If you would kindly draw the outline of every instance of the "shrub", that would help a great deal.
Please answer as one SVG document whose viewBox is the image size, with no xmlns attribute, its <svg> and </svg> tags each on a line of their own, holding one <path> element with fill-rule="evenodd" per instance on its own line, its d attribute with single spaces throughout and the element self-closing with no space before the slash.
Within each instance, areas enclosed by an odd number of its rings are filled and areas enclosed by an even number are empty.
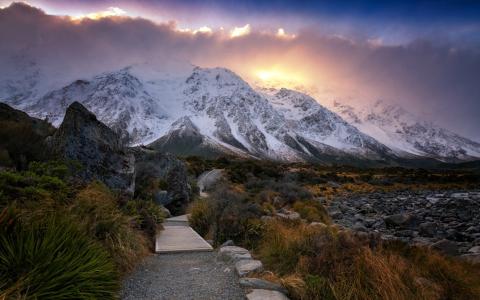
<svg viewBox="0 0 480 300">
<path fill-rule="evenodd" d="M 14 201 L 25 206 L 39 204 L 64 204 L 71 192 L 71 188 L 62 180 L 56 177 L 45 175 L 39 175 L 29 171 L 20 173 L 7 171 L 0 172 L 0 188 L 3 194 L 3 200 L 0 204 L 0 207 L 4 207 Z"/>
<path fill-rule="evenodd" d="M 189 222 L 193 229 L 202 236 L 206 236 L 210 229 L 213 223 L 214 212 L 210 202 L 206 199 L 201 198 L 191 203 L 191 204 L 188 210 L 190 214 Z"/>
<path fill-rule="evenodd" d="M 262 232 L 261 228 L 262 224 L 258 218 L 261 216 L 262 208 L 256 204 L 248 201 L 245 194 L 240 191 L 222 186 L 218 186 L 208 199 L 200 199 L 194 202 L 190 208 L 191 215 L 189 220 L 195 230 L 204 236 L 208 233 L 212 234 L 211 238 L 214 240 L 215 244 L 220 244 L 229 239 L 240 245 L 253 246 L 260 237 Z"/>
<path fill-rule="evenodd" d="M 148 244 L 146 238 L 138 231 L 131 227 L 132 220 L 121 211 L 118 207 L 114 195 L 102 184 L 95 182 L 89 185 L 79 192 L 75 198 L 70 210 L 77 223 L 84 228 L 87 233 L 102 243 L 113 258 L 120 271 L 127 271 L 132 269 L 139 260 L 147 254 L 148 250 Z"/>
<path fill-rule="evenodd" d="M 146 232 L 149 236 L 154 237 L 158 227 L 163 221 L 165 217 L 165 213 L 158 204 L 156 204 L 153 200 L 135 199 L 130 199 L 122 207 L 124 212 L 128 215 L 133 217 L 138 228 Z"/>
<path fill-rule="evenodd" d="M 69 220 L 58 215 L 31 223 L 23 223 L 11 212 L 4 210 L 0 218 L 0 298 L 31 299 L 115 299 L 118 286 L 118 277 L 113 264 L 106 251 L 86 236 Z"/>
<path fill-rule="evenodd" d="M 317 201 L 313 200 L 307 200 L 305 201 L 296 201 L 293 206 L 293 209 L 300 214 L 300 216 L 310 222 L 322 222 L 326 224 L 330 223 L 330 219 L 328 213 L 322 204 Z"/>
</svg>

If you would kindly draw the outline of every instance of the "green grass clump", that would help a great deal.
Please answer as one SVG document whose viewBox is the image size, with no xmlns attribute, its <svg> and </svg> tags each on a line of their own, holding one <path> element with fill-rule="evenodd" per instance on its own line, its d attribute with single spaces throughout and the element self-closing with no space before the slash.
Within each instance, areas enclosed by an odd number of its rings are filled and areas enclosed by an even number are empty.
<svg viewBox="0 0 480 300">
<path fill-rule="evenodd" d="M 31 223 L 25 223 L 21 221 L 12 212 L 5 209 L 0 216 L 0 299 L 115 299 L 118 288 L 118 276 L 113 263 L 108 254 L 101 246 L 94 242 L 78 229 L 69 219 L 56 215 Z"/>
</svg>

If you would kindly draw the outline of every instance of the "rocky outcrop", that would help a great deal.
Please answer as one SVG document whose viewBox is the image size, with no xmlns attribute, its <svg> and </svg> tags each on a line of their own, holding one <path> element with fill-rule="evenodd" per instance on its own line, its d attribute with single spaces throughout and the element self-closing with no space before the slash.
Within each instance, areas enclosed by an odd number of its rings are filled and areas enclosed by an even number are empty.
<svg viewBox="0 0 480 300">
<path fill-rule="evenodd" d="M 187 179 L 187 171 L 184 163 L 176 158 L 172 155 L 153 150 L 145 147 L 137 147 L 132 150 L 135 156 L 135 165 L 137 186 L 150 194 L 158 204 L 165 206 L 174 215 L 184 212 L 190 200 L 190 195 L 191 189 Z"/>
<path fill-rule="evenodd" d="M 53 152 L 62 158 L 79 162 L 81 166 L 76 175 L 85 180 L 98 180 L 104 183 L 111 189 L 129 194 L 133 194 L 135 187 L 135 159 L 133 153 L 123 146 L 118 135 L 111 129 L 101 122 L 97 120 L 96 116 L 79 103 L 75 102 L 68 107 L 63 121 L 59 128 L 53 136 L 48 142 Z"/>
<path fill-rule="evenodd" d="M 480 246 L 480 191 L 435 192 L 421 191 L 417 192 L 407 191 L 402 192 L 380 193 L 371 193 L 367 195 L 344 198 L 340 198 L 330 203 L 328 209 L 330 215 L 336 223 L 354 230 L 380 233 L 383 239 L 392 240 L 390 239 L 400 240 L 410 244 L 425 245 L 449 255 L 460 255 L 470 260 L 480 257 L 480 253 L 473 253 L 475 246 Z"/>
</svg>

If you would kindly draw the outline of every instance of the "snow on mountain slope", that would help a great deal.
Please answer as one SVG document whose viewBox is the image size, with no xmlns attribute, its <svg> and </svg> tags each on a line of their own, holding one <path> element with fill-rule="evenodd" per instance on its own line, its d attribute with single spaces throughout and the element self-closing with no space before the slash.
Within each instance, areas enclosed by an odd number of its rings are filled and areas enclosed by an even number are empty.
<svg viewBox="0 0 480 300">
<path fill-rule="evenodd" d="M 335 102 L 333 109 L 346 120 L 355 126 L 363 132 L 373 137 L 396 152 L 398 154 L 404 156 L 421 156 L 434 158 L 445 161 L 471 160 L 480 158 L 480 143 L 475 142 L 442 128 L 430 122 L 420 120 L 420 119 L 397 105 L 388 104 L 382 101 L 378 101 L 370 107 L 361 109 L 356 109 L 350 106 Z"/>
<path fill-rule="evenodd" d="M 29 60 L 23 56 L 16 56 L 11 58 L 8 62 L 4 62 L 2 66 L 2 72 L 0 72 L 0 101 L 3 101 L 8 104 L 16 107 L 20 109 L 28 104 L 28 99 L 31 98 L 40 93 L 37 86 L 42 74 L 40 69 L 35 62 Z"/>
<path fill-rule="evenodd" d="M 255 91 L 237 75 L 227 69 L 219 68 L 209 69 L 195 68 L 192 74 L 187 78 L 184 93 L 186 99 L 185 106 L 189 111 L 193 122 L 198 125 L 203 134 L 224 143 L 256 156 L 282 159 L 298 159 L 298 155 L 294 149 L 285 144 L 285 138 L 293 138 L 294 133 L 285 124 L 285 119 L 271 105 L 267 100 Z"/>
<path fill-rule="evenodd" d="M 371 158 L 375 156 L 379 158 L 385 155 L 391 155 L 390 150 L 386 147 L 369 136 L 361 132 L 355 127 L 343 120 L 340 116 L 321 105 L 314 98 L 302 93 L 282 88 L 273 94 L 271 89 L 268 98 L 274 107 L 284 115 L 294 130 L 308 140 L 315 142 L 320 142 L 326 145 L 342 150 L 346 152 L 370 157 Z"/>
<path fill-rule="evenodd" d="M 36 64 L 20 60 L 22 68 L 14 77 L 0 80 L 0 99 L 39 118 L 47 118 L 56 126 L 62 121 L 66 109 L 73 101 L 78 101 L 96 114 L 98 119 L 114 129 L 130 144 L 149 144 L 160 149 L 186 155 L 197 154 L 214 155 L 221 153 L 292 161 L 314 159 L 321 161 L 361 159 L 385 160 L 394 159 L 397 154 L 425 156 L 450 160 L 462 160 L 480 156 L 479 144 L 427 123 L 415 121 L 414 117 L 397 108 L 377 106 L 371 111 L 359 111 L 341 104 L 334 105 L 335 113 L 323 106 L 306 94 L 285 89 L 254 89 L 240 77 L 231 71 L 223 68 L 201 68 L 184 64 L 180 69 L 177 64 L 170 70 L 165 66 L 158 67 L 148 64 L 136 65 L 64 84 L 44 92 L 53 80 L 44 80 L 42 70 Z"/>
<path fill-rule="evenodd" d="M 146 140 L 158 137 L 157 133 L 165 129 L 170 122 L 160 102 L 153 98 L 145 88 L 144 84 L 137 78 L 131 74 L 128 68 L 116 72 L 106 73 L 96 76 L 90 80 L 78 80 L 60 89 L 49 92 L 39 99 L 35 104 L 25 107 L 26 111 L 39 118 L 47 118 L 53 125 L 58 126 L 62 121 L 66 108 L 76 100 L 95 113 L 99 120 L 105 123 L 121 135 L 124 139 L 132 143 L 139 143 Z"/>
</svg>

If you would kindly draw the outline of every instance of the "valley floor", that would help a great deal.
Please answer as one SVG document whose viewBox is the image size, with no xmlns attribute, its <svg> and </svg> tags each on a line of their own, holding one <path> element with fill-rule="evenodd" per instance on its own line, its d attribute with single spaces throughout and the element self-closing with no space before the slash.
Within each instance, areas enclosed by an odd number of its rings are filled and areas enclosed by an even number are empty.
<svg viewBox="0 0 480 300">
<path fill-rule="evenodd" d="M 381 233 L 383 239 L 394 239 L 403 241 L 410 244 L 431 245 L 443 252 L 450 255 L 460 255 L 478 261 L 480 257 L 480 215 L 480 192 L 476 190 L 452 190 L 448 191 L 418 191 L 378 192 L 355 196 L 340 197 L 328 205 L 329 213 L 336 223 L 352 229 L 356 231 Z"/>
</svg>

